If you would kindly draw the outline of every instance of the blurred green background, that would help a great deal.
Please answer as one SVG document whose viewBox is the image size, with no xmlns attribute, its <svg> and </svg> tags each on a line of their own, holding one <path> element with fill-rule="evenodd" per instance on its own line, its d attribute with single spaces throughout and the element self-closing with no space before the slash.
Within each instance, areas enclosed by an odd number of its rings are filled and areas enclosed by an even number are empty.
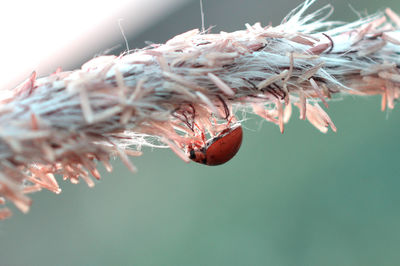
<svg viewBox="0 0 400 266">
<path fill-rule="evenodd" d="M 400 110 L 380 112 L 380 98 L 347 97 L 343 101 L 331 102 L 328 112 L 338 128 L 338 133 L 322 134 L 308 123 L 300 120 L 296 111 L 282 136 L 278 127 L 251 115 L 244 125 L 244 140 L 238 155 L 227 164 L 217 167 L 208 167 L 193 163 L 185 164 L 169 150 L 145 150 L 144 156 L 131 159 L 140 171 L 133 176 L 119 161 L 114 161 L 115 170 L 110 174 L 102 170 L 103 179 L 92 190 L 84 183 L 74 185 L 61 181 L 63 192 L 60 196 L 45 191 L 31 195 L 35 201 L 29 213 L 24 215 L 16 211 L 12 219 L 0 223 L 0 265 L 400 265 L 400 185 L 399 150 Z M 257 22 L 278 24 L 283 17 L 302 1 L 232 0 L 215 1 L 203 0 L 206 25 L 216 25 L 213 32 L 243 29 L 245 24 Z M 199 0 L 189 2 L 130 41 L 131 47 L 144 47 L 144 41 L 164 42 L 174 35 L 201 26 Z M 331 0 L 336 9 L 332 19 L 351 21 L 358 18 L 348 4 L 358 10 L 370 13 L 388 6 L 399 12 L 400 8 L 398 1 Z M 329 3 L 321 0 L 316 7 Z"/>
</svg>

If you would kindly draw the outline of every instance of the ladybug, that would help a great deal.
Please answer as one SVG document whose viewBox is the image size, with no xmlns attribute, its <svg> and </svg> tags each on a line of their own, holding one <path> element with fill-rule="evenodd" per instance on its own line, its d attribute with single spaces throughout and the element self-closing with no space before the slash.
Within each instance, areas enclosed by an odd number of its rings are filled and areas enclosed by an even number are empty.
<svg viewBox="0 0 400 266">
<path fill-rule="evenodd" d="M 189 147 L 189 158 L 195 162 L 211 166 L 220 165 L 225 163 L 233 158 L 238 151 L 240 147 L 242 142 L 242 138 L 243 134 L 242 128 L 238 123 L 238 125 L 228 128 L 222 131 L 215 137 L 207 141 L 204 146 L 197 148 Z"/>
</svg>

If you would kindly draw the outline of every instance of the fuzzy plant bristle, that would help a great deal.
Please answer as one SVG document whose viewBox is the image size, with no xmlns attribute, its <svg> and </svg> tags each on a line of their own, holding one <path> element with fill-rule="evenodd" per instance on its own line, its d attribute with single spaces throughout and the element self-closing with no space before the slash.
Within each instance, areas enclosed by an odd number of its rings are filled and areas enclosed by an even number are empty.
<svg viewBox="0 0 400 266">
<path fill-rule="evenodd" d="M 291 115 L 293 105 L 300 110 L 300 119 L 308 120 L 324 134 L 330 128 L 336 132 L 336 127 L 325 110 L 332 98 L 341 98 L 345 95 L 382 95 L 382 109 L 393 108 L 400 93 L 400 17 L 389 9 L 360 19 L 351 23 L 340 23 L 327 20 L 333 8 L 329 5 L 309 14 L 305 13 L 314 0 L 308 0 L 289 14 L 279 26 L 246 25 L 246 29 L 233 32 L 212 33 L 195 29 L 174 37 L 163 44 L 154 44 L 144 48 L 127 52 L 119 56 L 100 56 L 84 64 L 80 69 L 72 71 L 57 71 L 49 76 L 37 78 L 35 72 L 23 83 L 10 91 L 11 96 L 0 100 L 0 204 L 4 205 L 10 200 L 22 212 L 28 211 L 32 200 L 26 195 L 44 188 L 56 193 L 61 192 L 56 176 L 77 184 L 82 179 L 90 186 L 94 185 L 92 178 L 100 179 L 97 164 L 102 163 L 108 171 L 113 170 L 108 160 L 117 155 L 132 172 L 137 170 L 128 157 L 140 155 L 142 146 L 168 147 L 186 162 L 190 161 L 187 150 L 192 144 L 204 142 L 204 134 L 213 137 L 230 125 L 239 123 L 234 111 L 246 109 L 277 125 L 282 132 Z M 0 219 L 11 216 L 11 210 L 6 205 L 0 211 Z"/>
</svg>

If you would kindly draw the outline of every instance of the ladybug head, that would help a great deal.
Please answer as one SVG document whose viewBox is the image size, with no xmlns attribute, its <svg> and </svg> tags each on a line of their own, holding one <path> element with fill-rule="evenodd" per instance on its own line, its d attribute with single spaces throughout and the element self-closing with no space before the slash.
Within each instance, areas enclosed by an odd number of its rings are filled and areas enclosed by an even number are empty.
<svg viewBox="0 0 400 266">
<path fill-rule="evenodd" d="M 207 164 L 206 156 L 206 152 L 204 148 L 199 149 L 195 149 L 191 148 L 190 150 L 189 148 L 189 158 L 193 161 L 203 164 Z"/>
</svg>

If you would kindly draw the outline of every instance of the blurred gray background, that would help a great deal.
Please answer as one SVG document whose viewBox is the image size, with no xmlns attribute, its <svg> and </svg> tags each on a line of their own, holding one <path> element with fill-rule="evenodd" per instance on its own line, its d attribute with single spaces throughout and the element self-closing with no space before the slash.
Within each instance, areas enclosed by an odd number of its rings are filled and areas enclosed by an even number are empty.
<svg viewBox="0 0 400 266">
<path fill-rule="evenodd" d="M 118 160 L 113 162 L 115 169 L 110 175 L 102 169 L 102 180 L 91 190 L 83 183 L 75 185 L 60 180 L 63 191 L 59 196 L 45 190 L 32 195 L 34 202 L 30 212 L 24 216 L 16 210 L 13 218 L 0 223 L 0 265 L 255 265 L 400 265 L 400 181 L 399 152 L 400 112 L 399 105 L 394 111 L 380 112 L 380 97 L 347 97 L 343 101 L 331 102 L 328 112 L 338 128 L 338 132 L 322 134 L 307 122 L 300 121 L 296 110 L 283 135 L 276 126 L 252 115 L 244 124 L 244 138 L 241 150 L 229 163 L 218 167 L 208 167 L 193 163 L 185 164 L 171 150 L 145 150 L 144 156 L 131 159 L 140 171 L 133 176 Z M 244 24 L 257 22 L 278 24 L 285 15 L 302 1 L 236 0 L 203 0 L 206 26 L 215 25 L 214 32 L 244 29 Z M 185 3 L 164 18 L 132 37 L 126 31 L 132 49 L 145 46 L 144 41 L 162 43 L 175 35 L 191 29 L 201 27 L 199 0 Z M 400 13 L 400 3 L 394 0 L 374 1 L 350 0 L 330 1 L 336 9 L 332 19 L 350 21 L 358 18 L 348 5 L 359 11 L 371 13 L 388 6 Z M 125 45 L 121 37 L 106 47 L 93 47 L 93 52 L 70 68 L 77 68 L 96 53 L 118 44 Z M 124 10 L 126 16 L 135 16 L 135 10 Z M 313 9 L 329 3 L 321 0 Z M 115 25 L 115 32 L 119 35 L 119 28 Z"/>
</svg>

